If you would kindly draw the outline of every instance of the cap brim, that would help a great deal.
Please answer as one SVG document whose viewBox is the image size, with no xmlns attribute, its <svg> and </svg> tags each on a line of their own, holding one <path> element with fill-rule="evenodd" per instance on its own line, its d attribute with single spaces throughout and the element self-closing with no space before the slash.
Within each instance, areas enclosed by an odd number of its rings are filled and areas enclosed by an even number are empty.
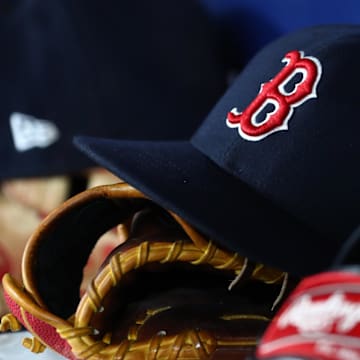
<svg viewBox="0 0 360 360">
<path fill-rule="evenodd" d="M 315 272 L 328 266 L 322 256 L 314 251 L 314 241 L 319 241 L 319 235 L 309 228 L 256 192 L 243 182 L 224 171 L 195 148 L 188 141 L 164 142 L 140 141 L 124 141 L 86 137 L 76 137 L 74 141 L 76 146 L 99 164 L 141 191 L 158 204 L 176 213 L 219 244 L 253 260 L 268 264 L 299 275 Z"/>
</svg>

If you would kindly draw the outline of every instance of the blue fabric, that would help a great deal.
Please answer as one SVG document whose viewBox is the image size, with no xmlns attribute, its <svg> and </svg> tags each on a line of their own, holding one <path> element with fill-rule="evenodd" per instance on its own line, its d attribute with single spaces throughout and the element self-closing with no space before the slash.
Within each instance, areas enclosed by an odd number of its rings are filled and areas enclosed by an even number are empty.
<svg viewBox="0 0 360 360">
<path fill-rule="evenodd" d="M 293 0 L 286 1 L 282 0 L 207 0 L 201 0 L 204 6 L 212 16 L 218 20 L 222 25 L 233 36 L 234 40 L 237 45 L 234 49 L 234 55 L 239 56 L 235 49 L 240 50 L 245 62 L 251 58 L 255 52 L 277 37 L 304 27 L 323 24 L 342 23 L 360 24 L 360 2 L 357 0 Z"/>
</svg>

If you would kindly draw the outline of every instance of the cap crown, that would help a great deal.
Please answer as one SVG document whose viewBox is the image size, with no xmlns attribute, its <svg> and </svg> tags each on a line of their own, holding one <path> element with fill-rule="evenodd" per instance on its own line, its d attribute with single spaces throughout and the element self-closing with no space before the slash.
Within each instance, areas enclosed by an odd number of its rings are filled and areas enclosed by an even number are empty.
<svg viewBox="0 0 360 360">
<path fill-rule="evenodd" d="M 360 172 L 357 165 L 360 159 L 360 124 L 358 112 L 360 101 L 360 93 L 358 89 L 360 82 L 360 27 L 335 25 L 309 28 L 281 38 L 268 46 L 255 56 L 217 105 L 192 139 L 191 143 L 226 171 L 248 184 L 263 195 L 324 235 L 332 237 L 347 237 L 358 222 L 360 211 Z"/>
</svg>

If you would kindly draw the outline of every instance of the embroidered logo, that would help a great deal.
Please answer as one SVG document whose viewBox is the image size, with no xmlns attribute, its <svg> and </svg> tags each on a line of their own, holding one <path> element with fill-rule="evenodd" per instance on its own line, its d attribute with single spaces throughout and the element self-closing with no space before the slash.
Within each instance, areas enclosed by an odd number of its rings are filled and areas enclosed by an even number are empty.
<svg viewBox="0 0 360 360">
<path fill-rule="evenodd" d="M 329 360 L 360 360 L 360 274 L 349 272 L 331 271 L 312 276 L 305 279 L 300 284 L 284 305 L 266 331 L 256 351 L 259 358 L 286 358 L 291 355 L 297 354 L 297 356 L 303 358 Z"/>
<path fill-rule="evenodd" d="M 292 51 L 287 53 L 282 61 L 286 63 L 282 70 L 271 80 L 261 85 L 259 93 L 256 97 L 244 111 L 239 112 L 237 108 L 233 108 L 227 115 L 226 124 L 232 128 L 238 128 L 239 135 L 243 138 L 250 141 L 257 141 L 262 139 L 275 132 L 288 129 L 288 123 L 293 114 L 295 108 L 299 106 L 311 98 L 317 98 L 316 89 L 322 73 L 322 69 L 321 64 L 317 58 L 309 56 L 304 56 L 303 51 Z M 264 119 L 260 116 L 265 112 Z"/>
<path fill-rule="evenodd" d="M 282 314 L 277 324 L 280 329 L 290 326 L 296 327 L 299 333 L 324 332 L 331 332 L 334 326 L 337 333 L 347 333 L 360 323 L 360 304 L 355 302 L 348 301 L 342 293 L 335 293 L 329 298 L 319 301 L 313 301 L 310 295 L 307 294 L 303 296 Z"/>
<path fill-rule="evenodd" d="M 10 119 L 10 126 L 15 148 L 20 152 L 26 151 L 36 147 L 41 148 L 45 148 L 53 144 L 59 139 L 60 135 L 59 131 L 55 124 L 49 121 L 36 118 L 32 116 L 16 112 L 11 114 Z"/>
</svg>

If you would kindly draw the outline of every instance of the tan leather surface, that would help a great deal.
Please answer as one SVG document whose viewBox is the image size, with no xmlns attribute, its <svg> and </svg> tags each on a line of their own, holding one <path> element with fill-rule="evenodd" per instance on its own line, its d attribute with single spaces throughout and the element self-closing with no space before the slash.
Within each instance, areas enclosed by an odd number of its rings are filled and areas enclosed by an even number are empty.
<svg viewBox="0 0 360 360">
<path fill-rule="evenodd" d="M 21 270 L 21 260 L 25 245 L 28 239 L 46 215 L 65 201 L 68 196 L 70 185 L 70 179 L 69 175 L 58 176 L 39 178 L 28 178 L 10 179 L 0 183 L 0 279 L 6 273 L 10 273 L 17 278 L 20 278 Z M 103 236 L 94 249 L 87 265 L 84 270 L 83 291 L 87 283 L 109 252 L 124 239 L 123 229 L 115 229 Z M 89 169 L 84 175 L 87 177 L 87 188 L 104 184 L 119 182 L 119 179 L 104 169 L 98 168 Z M 2 290 L 0 290 L 0 316 L 6 313 L 8 310 L 2 295 Z"/>
<path fill-rule="evenodd" d="M 137 190 L 123 182 L 89 189 L 64 202 L 43 219 L 28 240 L 22 257 L 22 280 L 24 287 L 8 275 L 4 279 L 5 290 L 15 313 L 23 323 L 36 337 L 32 343 L 35 349 L 44 349 L 41 343 L 53 348 L 72 359 L 106 360 L 116 358 L 129 360 L 134 359 L 205 359 L 225 357 L 244 359 L 253 352 L 258 339 L 273 315 L 273 306 L 288 276 L 284 272 L 253 263 L 240 255 L 219 247 L 213 242 L 176 215 L 159 207 Z M 97 268 L 84 290 L 84 271 L 92 252 L 101 236 L 110 230 L 118 235 L 119 242 Z M 2 328 L 14 328 L 16 320 L 3 317 Z"/>
</svg>

